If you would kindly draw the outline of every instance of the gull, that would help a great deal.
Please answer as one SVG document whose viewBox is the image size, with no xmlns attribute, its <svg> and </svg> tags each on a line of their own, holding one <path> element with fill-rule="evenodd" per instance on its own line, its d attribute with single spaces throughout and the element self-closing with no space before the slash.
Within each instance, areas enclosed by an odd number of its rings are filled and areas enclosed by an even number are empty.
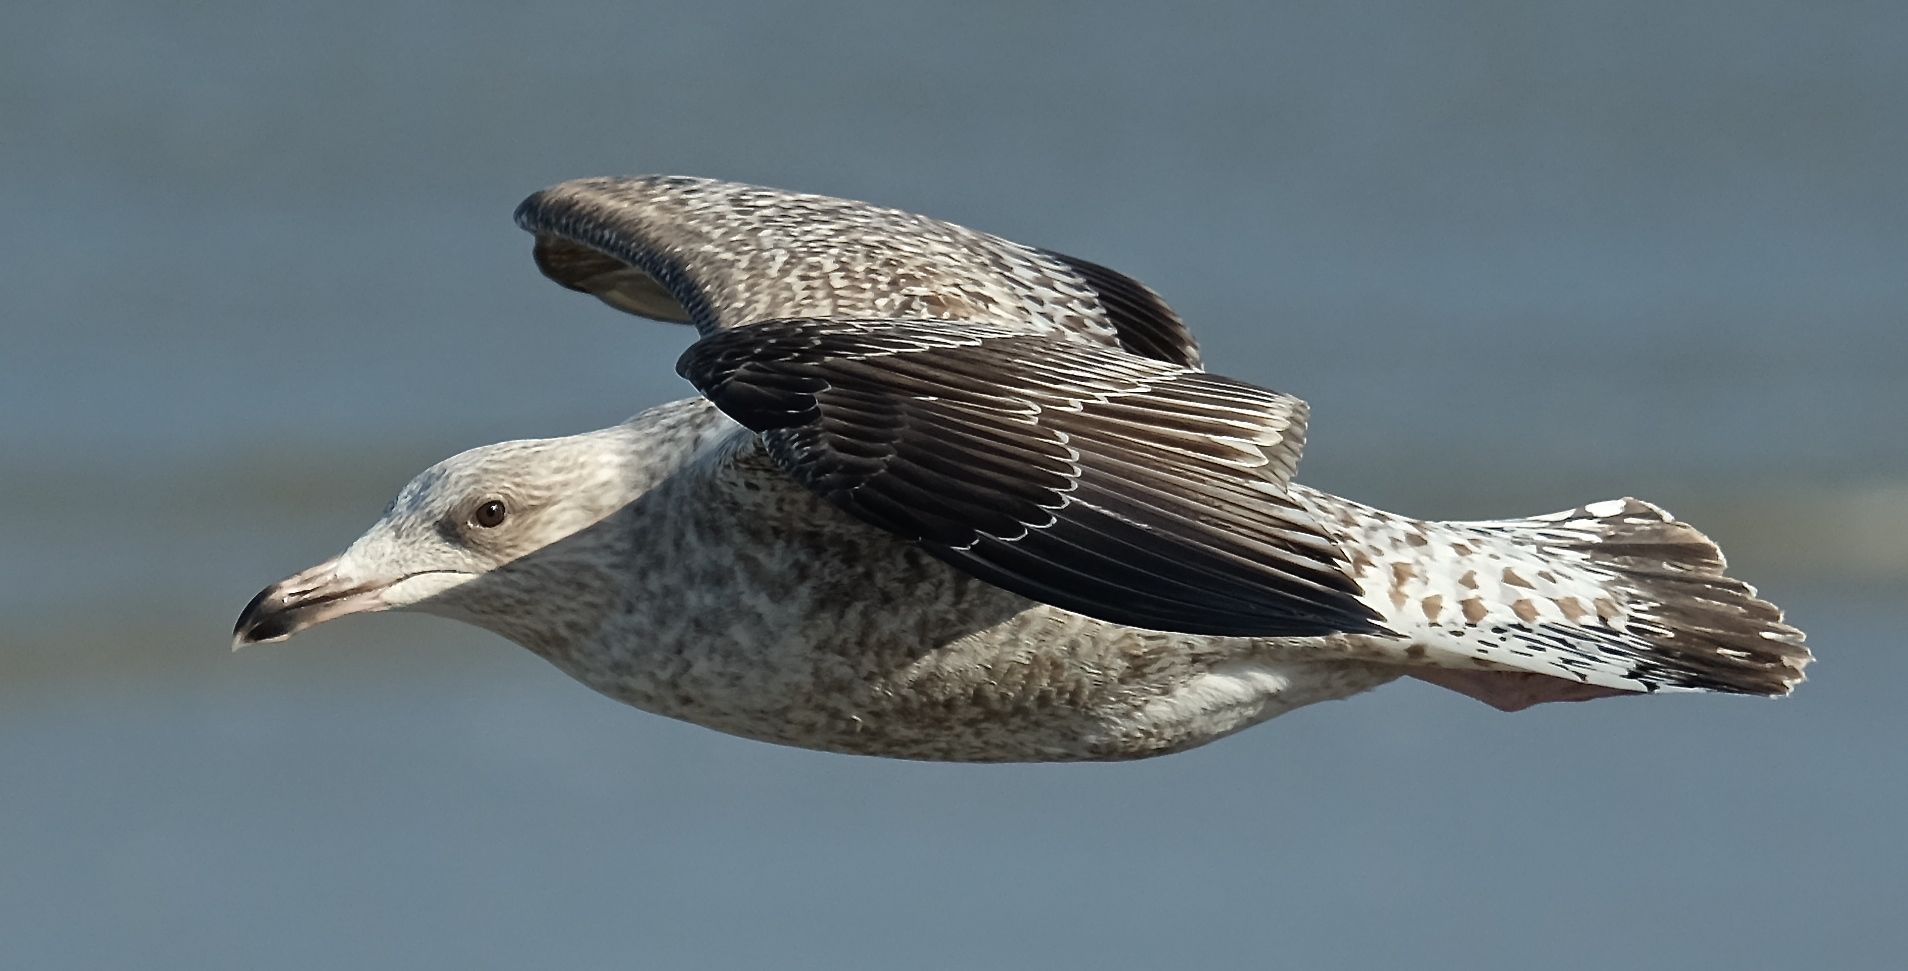
<svg viewBox="0 0 1908 971">
<path fill-rule="evenodd" d="M 1811 658 L 1801 633 L 1726 569 L 1715 543 L 1654 505 L 1625 497 L 1547 515 L 1489 521 L 1424 521 L 1382 511 L 1295 483 L 1309 412 L 1300 398 L 1206 372 L 1187 325 L 1154 291 L 1113 269 L 919 215 L 846 200 L 704 179 L 652 176 L 571 180 L 532 195 L 516 210 L 543 275 L 625 312 L 696 328 L 676 370 L 700 392 L 598 432 L 477 447 L 432 466 L 403 487 L 381 517 L 339 556 L 260 591 L 236 622 L 235 647 L 276 640 L 342 616 L 400 608 L 466 621 L 516 642 L 598 692 L 638 708 L 752 739 L 834 752 L 952 761 L 1120 760 L 1185 751 L 1310 703 L 1345 698 L 1407 675 L 1512 711 L 1543 702 L 1690 691 L 1787 695 Z"/>
</svg>

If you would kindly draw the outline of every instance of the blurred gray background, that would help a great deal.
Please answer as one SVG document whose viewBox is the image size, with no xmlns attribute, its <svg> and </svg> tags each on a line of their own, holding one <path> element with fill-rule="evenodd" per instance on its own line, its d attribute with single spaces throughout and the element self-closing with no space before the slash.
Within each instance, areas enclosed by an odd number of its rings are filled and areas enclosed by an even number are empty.
<svg viewBox="0 0 1908 971">
<path fill-rule="evenodd" d="M 1908 943 L 1903 685 L 1908 683 L 1908 386 L 1908 6 L 1896 3 L 1529 3 L 1147 4 L 135 3 L 15 3 L 0 34 L 0 505 L 0 963 L 8 967 L 328 968 L 511 967 L 1895 967 Z M 538 278 L 509 211 L 529 191 L 569 177 L 650 170 L 756 181 L 916 209 L 1123 268 L 1157 287 L 1197 326 L 1213 369 L 1305 396 L 1315 407 L 1307 481 L 1407 513 L 1446 517 L 1530 514 L 1629 493 L 1655 499 L 1707 529 L 1811 637 L 1822 662 L 1791 701 L 1657 697 L 1502 714 L 1424 685 L 1398 684 L 1163 761 L 1111 766 L 936 766 L 828 756 L 736 740 L 611 704 L 492 635 L 421 617 L 343 621 L 286 645 L 228 655 L 229 623 L 253 591 L 344 546 L 412 473 L 449 453 L 498 439 L 584 431 L 688 392 L 669 369 L 690 333 L 620 315 Z"/>
</svg>

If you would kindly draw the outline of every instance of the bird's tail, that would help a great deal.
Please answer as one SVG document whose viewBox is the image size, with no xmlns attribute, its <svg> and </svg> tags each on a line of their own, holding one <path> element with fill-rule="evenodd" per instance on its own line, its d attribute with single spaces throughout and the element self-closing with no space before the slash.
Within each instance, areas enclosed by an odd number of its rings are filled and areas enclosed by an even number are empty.
<svg viewBox="0 0 1908 971">
<path fill-rule="evenodd" d="M 1726 560 L 1717 545 L 1701 532 L 1652 504 L 1628 497 L 1531 519 L 1473 525 L 1503 534 L 1517 543 L 1576 561 L 1584 571 L 1602 578 L 1618 607 L 1612 617 L 1595 617 L 1606 628 L 1623 631 L 1625 642 L 1644 645 L 1631 658 L 1632 676 L 1648 685 L 1761 695 L 1784 695 L 1804 679 L 1803 669 L 1811 659 L 1801 631 L 1784 623 L 1781 609 L 1758 597 L 1753 586 L 1726 575 Z"/>
<path fill-rule="evenodd" d="M 1650 503 L 1626 497 L 1532 518 L 1478 522 L 1421 522 L 1355 507 L 1375 519 L 1333 511 L 1339 525 L 1358 518 L 1360 543 L 1348 544 L 1367 602 L 1382 612 L 1386 625 L 1407 639 L 1406 661 L 1443 667 L 1528 672 L 1618 691 L 1699 690 L 1774 696 L 1786 694 L 1803 679 L 1803 668 L 1811 659 L 1801 631 L 1782 622 L 1782 612 L 1747 584 L 1726 575 L 1724 555 L 1709 538 Z"/>
</svg>

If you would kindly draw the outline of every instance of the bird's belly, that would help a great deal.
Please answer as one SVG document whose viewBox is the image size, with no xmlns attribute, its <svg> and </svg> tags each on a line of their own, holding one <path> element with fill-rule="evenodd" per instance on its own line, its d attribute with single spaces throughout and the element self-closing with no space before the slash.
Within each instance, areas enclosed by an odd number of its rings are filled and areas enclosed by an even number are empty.
<svg viewBox="0 0 1908 971">
<path fill-rule="evenodd" d="M 747 737 L 824 750 L 930 759 L 1017 760 L 1090 757 L 1081 748 L 1104 736 L 1143 696 L 1170 689 L 1168 665 L 1140 677 L 1123 661 L 1128 645 L 1099 635 L 1104 625 L 1021 599 L 962 575 L 910 549 L 889 557 L 874 549 L 825 557 L 810 545 L 801 564 L 758 562 L 730 581 L 710 578 L 683 593 L 671 615 L 647 617 L 608 639 L 639 651 L 616 671 L 573 672 L 594 687 L 642 708 Z"/>
<path fill-rule="evenodd" d="M 1193 747 L 1291 707 L 1281 693 L 1299 681 L 1294 699 L 1312 690 L 1325 666 L 1304 664 L 1234 675 L 1271 657 L 1263 644 L 1123 628 L 1031 601 L 968 576 L 897 538 L 849 518 L 778 475 L 758 479 L 732 501 L 705 501 L 645 534 L 631 596 L 582 649 L 544 653 L 584 683 L 636 707 L 737 735 L 813 749 L 904 758 L 969 761 L 1039 761 L 1136 758 Z M 1385 679 L 1367 676 L 1357 685 L 1328 672 L 1335 698 Z"/>
<path fill-rule="evenodd" d="M 801 494 L 799 501 L 814 504 L 813 517 L 767 516 L 745 507 L 728 516 L 714 504 L 681 536 L 648 538 L 659 552 L 721 545 L 724 557 L 661 556 L 637 569 L 639 588 L 582 649 L 545 652 L 552 661 L 597 690 L 638 707 L 730 733 L 802 747 L 907 758 L 1000 761 L 1130 757 L 1194 743 L 1189 738 L 1148 735 L 1137 722 L 1146 705 L 1194 677 L 1208 660 L 1189 637 L 1128 630 L 1026 600 L 961 573 L 900 540 L 851 520 Z"/>
<path fill-rule="evenodd" d="M 812 568 L 788 571 L 784 597 L 748 598 L 740 585 L 702 584 L 675 618 L 697 617 L 696 623 L 622 632 L 614 642 L 649 647 L 611 671 L 571 671 L 600 691 L 638 707 L 740 736 L 818 750 L 915 759 L 962 761 L 1056 761 L 1132 759 L 1193 748 L 1299 705 L 1348 695 L 1390 679 L 1396 673 L 1352 662 L 1297 663 L 1259 645 L 1118 627 L 1017 597 L 967 577 L 903 545 L 900 554 L 836 558 L 819 584 Z"/>
</svg>

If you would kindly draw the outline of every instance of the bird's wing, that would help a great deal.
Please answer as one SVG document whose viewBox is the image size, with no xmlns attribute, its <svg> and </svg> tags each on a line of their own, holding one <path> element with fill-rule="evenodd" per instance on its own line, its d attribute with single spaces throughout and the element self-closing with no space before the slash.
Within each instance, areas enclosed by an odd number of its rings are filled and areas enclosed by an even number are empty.
<svg viewBox="0 0 1908 971">
<path fill-rule="evenodd" d="M 963 321 L 1059 334 L 1190 367 L 1199 366 L 1197 345 L 1181 319 L 1154 292 L 1127 276 L 1086 261 L 1026 246 L 924 216 L 847 200 L 710 180 L 650 176 L 572 180 L 533 194 L 516 209 L 517 223 L 536 236 L 534 255 L 542 273 L 565 287 L 594 295 L 617 309 L 661 320 L 694 324 L 702 335 L 777 318 L 899 318 Z"/>
<path fill-rule="evenodd" d="M 906 538 L 959 569 L 1023 596 L 1123 625 L 1210 635 L 1311 636 L 1342 631 L 1381 631 L 1343 567 L 1339 548 L 1286 491 L 1302 448 L 1307 406 L 1294 397 L 1113 349 L 993 326 L 929 321 L 800 319 L 768 321 L 711 335 L 688 349 L 677 369 L 724 412 L 760 435 L 772 460 L 807 488 L 856 517 Z"/>
</svg>

